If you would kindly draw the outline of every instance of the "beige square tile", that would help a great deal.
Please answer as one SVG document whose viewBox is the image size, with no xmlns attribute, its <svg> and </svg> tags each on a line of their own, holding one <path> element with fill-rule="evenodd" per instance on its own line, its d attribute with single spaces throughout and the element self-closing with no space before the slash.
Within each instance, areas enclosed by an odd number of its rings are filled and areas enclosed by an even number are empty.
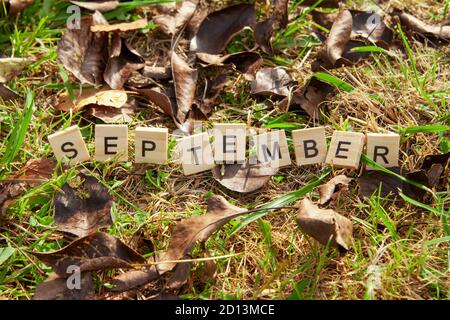
<svg viewBox="0 0 450 320">
<path fill-rule="evenodd" d="M 254 138 L 256 148 L 256 152 L 257 158 L 261 163 L 271 162 L 273 167 L 281 167 L 286 166 L 291 164 L 291 161 L 286 137 L 284 129 L 274 131 L 257 135 Z"/>
<path fill-rule="evenodd" d="M 361 133 L 350 132 L 344 131 L 334 131 L 331 142 L 325 162 L 336 167 L 349 168 L 353 168 L 355 169 L 359 167 L 360 159 L 364 145 L 365 135 Z"/>
<path fill-rule="evenodd" d="M 138 127 L 135 131 L 135 163 L 144 163 L 163 164 L 167 162 L 168 144 L 168 128 L 158 128 Z"/>
<path fill-rule="evenodd" d="M 107 161 L 116 157 L 118 161 L 122 161 L 123 162 L 128 161 L 128 125 L 113 125 L 95 125 L 95 160 L 103 162 Z"/>
<path fill-rule="evenodd" d="M 380 165 L 384 167 L 394 167 L 398 166 L 399 162 L 400 135 L 393 133 L 366 133 L 367 144 L 366 153 L 369 158 Z M 376 169 L 369 166 L 367 167 L 370 169 Z"/>
<path fill-rule="evenodd" d="M 185 175 L 189 175 L 212 169 L 214 166 L 214 159 L 211 145 L 209 139 L 209 135 L 205 132 L 179 139 L 177 142 L 177 148 L 180 155 L 180 159 L 182 163 L 183 171 Z"/>
<path fill-rule="evenodd" d="M 65 157 L 69 159 L 68 164 L 74 164 L 89 160 L 90 158 L 86 145 L 82 137 L 81 132 L 78 126 L 75 125 L 62 131 L 57 132 L 47 137 L 57 160 L 60 161 Z"/>
<path fill-rule="evenodd" d="M 246 124 L 215 123 L 213 128 L 214 142 L 214 159 L 216 163 L 241 163 L 245 162 L 246 144 Z"/>
<path fill-rule="evenodd" d="M 298 166 L 315 164 L 324 162 L 327 154 L 327 149 L 325 131 L 325 127 L 315 127 L 317 128 L 312 128 L 296 130 L 292 131 L 292 136 L 296 159 L 296 162 Z"/>
</svg>

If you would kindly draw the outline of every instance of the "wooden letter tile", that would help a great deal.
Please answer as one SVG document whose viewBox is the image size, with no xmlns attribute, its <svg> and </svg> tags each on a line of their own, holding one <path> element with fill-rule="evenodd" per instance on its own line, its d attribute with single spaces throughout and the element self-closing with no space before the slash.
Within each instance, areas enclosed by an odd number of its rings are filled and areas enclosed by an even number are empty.
<svg viewBox="0 0 450 320">
<path fill-rule="evenodd" d="M 315 127 L 317 128 L 312 128 L 296 130 L 292 131 L 292 136 L 296 159 L 298 166 L 315 164 L 324 162 L 326 157 L 327 151 L 326 139 L 325 134 L 325 127 Z"/>
<path fill-rule="evenodd" d="M 365 135 L 361 133 L 350 132 L 342 131 L 335 131 L 333 134 L 329 150 L 326 159 L 326 163 L 337 167 L 350 168 L 358 169 L 359 165 L 360 159 L 364 145 Z"/>
<path fill-rule="evenodd" d="M 118 161 L 128 161 L 128 125 L 95 125 L 95 160 L 104 162 L 108 160 L 112 159 L 116 157 Z"/>
<path fill-rule="evenodd" d="M 213 133 L 214 135 L 214 160 L 218 163 L 225 163 L 229 164 L 245 162 L 246 142 L 246 124 L 234 124 L 218 123 L 214 125 Z"/>
<path fill-rule="evenodd" d="M 179 139 L 177 142 L 177 147 L 180 154 L 184 175 L 189 175 L 212 169 L 214 166 L 214 159 L 211 146 L 209 140 L 209 135 L 205 132 Z"/>
<path fill-rule="evenodd" d="M 145 163 L 162 164 L 166 163 L 167 159 L 168 143 L 168 128 L 156 128 L 138 127 L 135 131 L 135 163 Z"/>
<path fill-rule="evenodd" d="M 62 160 L 65 157 L 70 160 L 67 162 L 70 164 L 74 164 L 89 160 L 90 158 L 86 145 L 82 137 L 81 132 L 78 126 L 75 125 L 62 131 L 57 132 L 47 137 L 54 153 L 58 161 Z"/>
<path fill-rule="evenodd" d="M 381 133 L 366 133 L 367 141 L 367 155 L 370 159 L 384 167 L 394 167 L 398 166 L 399 158 L 400 135 L 392 133 L 383 134 Z M 367 167 L 370 169 L 376 169 L 369 166 Z"/>
<path fill-rule="evenodd" d="M 291 162 L 286 136 L 284 130 L 278 130 L 267 133 L 265 133 L 255 136 L 255 142 L 257 158 L 261 163 L 271 162 L 273 167 L 281 167 L 286 166 L 291 164 Z"/>
</svg>

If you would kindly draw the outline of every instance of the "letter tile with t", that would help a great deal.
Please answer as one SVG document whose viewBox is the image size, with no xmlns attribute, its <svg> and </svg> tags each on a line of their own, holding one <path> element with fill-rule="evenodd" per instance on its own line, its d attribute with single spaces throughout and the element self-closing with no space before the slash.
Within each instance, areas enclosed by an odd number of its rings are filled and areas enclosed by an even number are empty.
<svg viewBox="0 0 450 320">
<path fill-rule="evenodd" d="M 75 125 L 62 131 L 57 132 L 49 136 L 48 137 L 49 142 L 52 149 L 58 161 L 60 161 L 66 157 L 69 161 L 68 160 L 68 164 L 74 164 L 89 160 L 90 158 L 86 145 L 82 137 L 81 132 L 78 126 Z"/>
<path fill-rule="evenodd" d="M 162 164 L 166 163 L 168 158 L 167 154 L 168 148 L 168 128 L 158 128 L 138 127 L 135 131 L 135 163 L 145 163 Z"/>
<path fill-rule="evenodd" d="M 216 163 L 225 163 L 229 164 L 245 162 L 246 142 L 246 124 L 239 124 L 217 123 L 213 127 L 214 143 L 214 159 Z"/>
<path fill-rule="evenodd" d="M 296 130 L 292 131 L 292 135 L 296 159 L 297 164 L 298 166 L 315 164 L 324 162 L 327 154 L 327 149 L 325 131 L 325 127 L 315 127 L 317 128 L 312 128 Z"/>
<path fill-rule="evenodd" d="M 183 171 L 185 175 L 189 175 L 212 169 L 214 166 L 214 158 L 211 146 L 209 140 L 209 135 L 205 132 L 178 139 L 177 144 L 177 148 L 180 155 L 180 159 L 182 163 Z"/>
<path fill-rule="evenodd" d="M 118 156 L 118 161 L 128 161 L 128 129 L 127 125 L 95 125 L 95 160 L 104 162 Z"/>
<path fill-rule="evenodd" d="M 364 134 L 360 133 L 341 131 L 335 131 L 333 135 L 325 162 L 336 167 L 348 168 L 352 168 L 357 169 L 359 166 L 360 159 L 364 145 L 365 138 Z"/>
<path fill-rule="evenodd" d="M 257 135 L 254 138 L 256 149 L 257 159 L 262 163 L 271 162 L 273 167 L 281 167 L 286 166 L 291 164 L 291 162 L 286 136 L 284 130 L 276 130 L 274 131 Z"/>
</svg>

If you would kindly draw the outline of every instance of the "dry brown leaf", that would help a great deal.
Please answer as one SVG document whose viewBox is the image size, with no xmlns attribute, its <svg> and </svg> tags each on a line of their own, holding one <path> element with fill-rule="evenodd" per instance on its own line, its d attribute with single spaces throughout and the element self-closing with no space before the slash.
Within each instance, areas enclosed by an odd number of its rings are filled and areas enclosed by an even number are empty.
<svg viewBox="0 0 450 320">
<path fill-rule="evenodd" d="M 153 22 L 159 25 L 166 34 L 173 35 L 183 26 L 190 20 L 194 13 L 197 8 L 197 1 L 191 1 L 184 1 L 173 11 L 169 12 L 166 14 L 157 15 L 153 17 Z"/>
<path fill-rule="evenodd" d="M 129 123 L 135 118 L 137 113 L 137 109 L 135 105 L 135 100 L 131 100 L 131 102 L 127 102 L 123 107 L 119 108 L 105 106 L 99 105 L 92 105 L 88 106 L 86 110 L 88 115 L 96 118 L 101 120 L 105 123 L 109 124 L 118 123 Z"/>
<path fill-rule="evenodd" d="M 245 79 L 250 81 L 255 79 L 255 75 L 262 65 L 263 59 L 258 53 L 247 51 L 244 52 L 239 52 L 222 56 L 204 53 L 197 53 L 197 57 L 204 62 L 205 62 L 210 66 L 225 66 L 232 65 L 236 70 L 244 75 Z"/>
<path fill-rule="evenodd" d="M 144 28 L 147 26 L 148 22 L 146 18 L 142 18 L 140 19 L 132 22 L 128 22 L 111 25 L 107 24 L 99 25 L 92 25 L 90 29 L 91 31 L 95 33 L 102 32 L 123 32 L 132 31 Z"/>
<path fill-rule="evenodd" d="M 110 56 L 104 74 L 104 81 L 113 89 L 122 89 L 124 85 L 128 80 L 134 71 L 135 72 L 145 67 L 145 60 L 129 45 L 125 39 L 121 39 L 117 32 L 114 36 L 110 51 Z"/>
<path fill-rule="evenodd" d="M 352 222 L 347 218 L 330 209 L 321 209 L 316 205 L 313 204 L 309 199 L 305 198 L 300 203 L 299 210 L 297 216 L 297 221 L 303 231 L 324 245 L 330 241 L 330 245 L 337 248 L 341 251 L 347 251 L 351 248 L 353 237 L 352 239 L 353 227 Z"/>
<path fill-rule="evenodd" d="M 55 223 L 58 230 L 70 233 L 82 237 L 86 236 L 97 231 L 98 229 L 110 226 L 112 222 L 111 214 L 112 198 L 109 194 L 107 188 L 102 185 L 93 177 L 86 176 L 80 176 L 85 181 L 76 189 L 72 188 L 69 184 L 63 184 L 61 191 L 54 197 L 55 213 Z"/>
<path fill-rule="evenodd" d="M 395 176 L 387 173 L 376 170 L 369 171 L 365 171 L 358 179 L 359 189 L 359 197 L 369 197 L 375 193 L 381 185 L 380 196 L 385 197 L 390 194 L 397 195 L 400 188 L 401 191 L 402 185 L 402 181 Z M 389 170 L 401 175 L 400 168 L 396 167 L 394 168 L 389 168 Z"/>
<path fill-rule="evenodd" d="M 370 40 L 375 43 L 383 42 L 387 44 L 391 42 L 393 38 L 393 32 L 386 25 L 383 21 L 383 18 L 379 14 L 372 12 L 359 11 L 355 10 L 350 10 L 352 17 L 352 28 L 351 39 L 356 39 L 359 37 Z"/>
<path fill-rule="evenodd" d="M 347 44 L 350 40 L 352 29 L 352 25 L 353 21 L 352 16 L 349 10 L 344 9 L 342 6 L 338 15 L 330 31 L 328 38 L 326 42 L 326 51 L 328 60 L 330 61 L 332 65 L 337 65 L 342 58 Z"/>
<path fill-rule="evenodd" d="M 150 259 L 151 262 L 157 261 L 156 267 L 152 266 L 146 271 L 131 270 L 116 277 L 111 281 L 115 287 L 111 290 L 118 292 L 132 289 L 136 287 L 144 285 L 156 279 L 165 273 L 173 269 L 177 264 L 176 262 L 170 262 L 168 261 L 180 260 L 188 256 L 192 248 L 195 243 L 207 240 L 214 232 L 225 224 L 230 220 L 246 212 L 246 210 L 235 206 L 228 203 L 224 197 L 216 195 L 208 199 L 207 213 L 205 215 L 193 217 L 183 220 L 176 225 L 172 233 L 172 237 L 169 243 L 168 250 Z"/>
<path fill-rule="evenodd" d="M 173 273 L 166 286 L 166 289 L 175 291 L 180 289 L 182 287 L 187 283 L 190 276 L 190 270 L 191 272 L 190 263 L 188 262 L 184 262 L 182 263 L 178 263 L 173 272 Z"/>
<path fill-rule="evenodd" d="M 21 95 L 18 94 L 12 90 L 4 84 L 0 83 L 0 98 L 4 100 L 2 101 L 8 101 L 15 100 L 21 98 Z"/>
<path fill-rule="evenodd" d="M 394 15 L 398 16 L 402 25 L 415 33 L 427 37 L 432 37 L 449 40 L 450 38 L 450 25 L 433 25 L 426 23 L 410 14 L 403 12 L 395 11 Z"/>
<path fill-rule="evenodd" d="M 0 181 L 0 219 L 3 219 L 9 206 L 16 201 L 16 199 L 30 187 L 35 187 L 51 178 L 55 167 L 55 163 L 45 158 L 30 159 L 22 169 L 10 176 L 6 180 Z"/>
<path fill-rule="evenodd" d="M 32 59 L 22 58 L 0 58 L 0 83 L 4 83 L 8 81 L 18 74 L 25 68 L 32 63 Z"/>
<path fill-rule="evenodd" d="M 318 119 L 323 106 L 323 102 L 331 95 L 336 91 L 334 87 L 326 83 L 321 81 L 315 77 L 312 77 L 305 86 L 295 90 L 290 98 L 289 97 L 280 102 L 282 106 L 286 107 L 289 102 L 290 104 L 290 108 L 299 107 L 303 109 L 310 117 L 314 119 Z"/>
<path fill-rule="evenodd" d="M 216 195 L 209 198 L 207 202 L 207 212 L 205 215 L 188 218 L 178 223 L 175 227 L 172 233 L 172 237 L 167 251 L 161 254 L 158 260 L 162 262 L 167 261 L 179 260 L 188 255 L 195 243 L 207 240 L 212 234 L 230 220 L 236 217 L 241 213 L 246 212 L 246 210 L 228 203 L 224 197 Z M 162 263 L 157 265 L 160 274 L 171 270 L 175 267 L 176 263 L 172 262 Z"/>
<path fill-rule="evenodd" d="M 144 77 L 151 78 L 157 80 L 161 80 L 170 79 L 172 75 L 171 74 L 171 69 L 166 67 L 162 67 L 152 66 L 145 65 L 145 66 L 141 71 L 141 72 Z"/>
<path fill-rule="evenodd" d="M 87 106 L 92 105 L 97 105 L 118 108 L 120 108 L 124 106 L 128 99 L 128 95 L 126 91 L 118 90 L 108 90 L 104 88 L 99 90 L 93 89 L 85 89 L 81 91 L 74 90 L 74 93 L 77 98 L 73 103 L 70 96 L 66 93 L 61 96 L 59 101 L 55 108 L 58 110 L 64 111 L 66 112 L 71 110 L 76 113 L 82 110 Z"/>
<path fill-rule="evenodd" d="M 86 1 L 85 2 L 79 1 L 74 1 L 72 0 L 71 3 L 80 7 L 83 8 L 93 11 L 106 12 L 113 10 L 117 8 L 119 4 L 119 0 L 108 0 Z"/>
<path fill-rule="evenodd" d="M 37 286 L 32 300 L 92 300 L 94 297 L 94 283 L 91 275 L 89 272 L 81 273 L 80 289 L 70 289 L 67 284 L 68 279 L 61 277 L 54 273 L 46 280 Z"/>
<path fill-rule="evenodd" d="M 137 89 L 136 91 L 141 95 L 148 99 L 151 102 L 160 108 L 176 122 L 175 114 L 176 110 L 174 107 L 174 105 L 168 95 L 159 87 L 148 89 Z"/>
<path fill-rule="evenodd" d="M 240 193 L 249 193 L 261 188 L 268 183 L 271 177 L 277 173 L 278 168 L 270 166 L 270 162 L 257 164 L 250 164 L 246 162 L 242 164 L 223 165 L 224 170 L 222 176 L 222 165 L 215 166 L 212 170 L 213 176 L 215 180 L 228 189 Z"/>
<path fill-rule="evenodd" d="M 148 271 L 136 270 L 131 270 L 121 274 L 112 279 L 111 282 L 112 286 L 111 291 L 116 292 L 120 292 L 127 291 L 134 288 L 144 285 L 152 281 L 157 279 L 160 275 L 157 270 L 153 265 Z"/>
<path fill-rule="evenodd" d="M 288 22 L 288 10 L 289 0 L 272 0 L 273 10 L 273 16 L 274 20 L 280 27 L 284 28 L 287 26 Z"/>
<path fill-rule="evenodd" d="M 272 18 L 268 18 L 268 19 L 256 23 L 254 30 L 254 35 L 256 43 L 257 43 L 263 52 L 269 55 L 273 55 L 273 50 L 271 42 L 271 38 L 273 34 L 274 30 L 273 26 L 274 22 Z"/>
<path fill-rule="evenodd" d="M 290 93 L 289 86 L 292 82 L 292 80 L 288 73 L 282 68 L 276 67 L 278 68 L 266 68 L 259 70 L 256 74 L 256 78 L 251 84 L 251 94 L 255 95 L 268 96 L 272 96 L 287 97 Z"/>
<path fill-rule="evenodd" d="M 246 26 L 253 27 L 256 23 L 255 13 L 253 4 L 237 4 L 209 14 L 201 23 L 197 32 L 193 39 L 191 40 L 190 49 L 191 51 L 208 53 L 211 54 L 220 54 L 235 35 L 242 31 Z"/>
<path fill-rule="evenodd" d="M 206 84 L 198 87 L 197 93 L 197 97 L 194 112 L 198 109 L 201 113 L 201 115 L 195 118 L 208 119 L 209 114 L 211 113 L 212 109 L 216 103 L 217 98 L 224 88 L 228 80 L 228 76 L 221 74 L 211 81 L 206 80 Z"/>
<path fill-rule="evenodd" d="M 343 191 L 348 189 L 348 184 L 353 180 L 344 175 L 338 175 L 330 180 L 326 183 L 319 186 L 318 187 L 320 198 L 320 204 L 323 205 L 333 200 Z"/>
<path fill-rule="evenodd" d="M 174 52 L 172 52 L 171 57 L 172 72 L 174 84 L 177 107 L 175 114 L 174 114 L 177 121 L 182 124 L 187 120 L 189 112 L 191 111 L 193 102 L 194 102 L 196 91 L 196 86 L 198 75 L 197 69 L 192 69 L 189 65 Z"/>
<path fill-rule="evenodd" d="M 6 8 L 9 14 L 15 15 L 22 11 L 27 7 L 31 5 L 34 1 L 35 0 L 5 0 L 7 5 Z M 4 1 L 2 0 L 0 4 L 0 5 L 3 9 L 3 5 Z"/>
<path fill-rule="evenodd" d="M 106 65 L 107 57 L 107 51 L 108 35 L 105 33 L 94 33 L 90 31 L 91 26 L 104 25 L 108 23 L 99 11 L 94 14 L 82 17 L 79 29 L 68 29 L 62 37 L 58 44 L 57 52 L 58 56 L 64 67 L 68 70 L 79 80 L 83 83 L 98 85 L 103 83 L 103 73 Z"/>
<path fill-rule="evenodd" d="M 134 264 L 142 264 L 146 262 L 141 256 L 118 239 L 108 234 L 98 232 L 76 240 L 71 243 L 59 251 L 44 253 L 30 252 L 45 264 L 52 267 L 54 272 L 63 277 L 68 277 L 67 271 L 70 266 L 76 266 L 80 268 L 80 272 L 95 271 L 118 268 L 132 268 Z"/>
</svg>

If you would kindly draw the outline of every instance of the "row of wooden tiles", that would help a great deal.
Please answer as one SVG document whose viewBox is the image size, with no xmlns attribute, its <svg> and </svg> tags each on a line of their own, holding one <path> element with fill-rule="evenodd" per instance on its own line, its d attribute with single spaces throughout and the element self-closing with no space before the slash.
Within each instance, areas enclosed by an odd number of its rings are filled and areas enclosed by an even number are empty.
<svg viewBox="0 0 450 320">
<path fill-rule="evenodd" d="M 345 131 L 334 131 L 328 151 L 324 126 L 315 128 L 301 129 L 292 131 L 292 137 L 295 153 L 296 161 L 299 166 L 315 164 L 324 162 L 336 167 L 349 168 L 358 168 L 361 155 L 366 144 L 366 153 L 368 157 L 384 167 L 398 166 L 400 136 L 393 133 L 382 134 L 378 133 L 369 133 L 365 134 Z M 246 124 L 228 124 L 221 123 L 213 125 L 213 139 L 214 153 L 210 141 L 209 134 L 205 132 L 177 139 L 177 145 L 185 176 L 210 169 L 217 163 L 234 163 L 244 162 L 246 158 Z M 168 128 L 160 128 L 138 127 L 135 131 L 135 163 L 144 163 L 165 164 L 168 159 Z M 114 157 L 121 161 L 128 161 L 128 125 L 95 125 L 95 152 L 94 159 L 98 161 L 106 161 Z M 90 156 L 78 126 L 73 126 L 62 131 L 57 132 L 47 137 L 57 160 L 68 159 L 69 165 L 90 160 Z M 286 137 L 284 130 L 276 130 L 254 136 L 254 145 L 256 149 L 256 158 L 261 162 L 272 162 L 274 166 L 281 167 L 291 164 L 291 160 Z"/>
</svg>

